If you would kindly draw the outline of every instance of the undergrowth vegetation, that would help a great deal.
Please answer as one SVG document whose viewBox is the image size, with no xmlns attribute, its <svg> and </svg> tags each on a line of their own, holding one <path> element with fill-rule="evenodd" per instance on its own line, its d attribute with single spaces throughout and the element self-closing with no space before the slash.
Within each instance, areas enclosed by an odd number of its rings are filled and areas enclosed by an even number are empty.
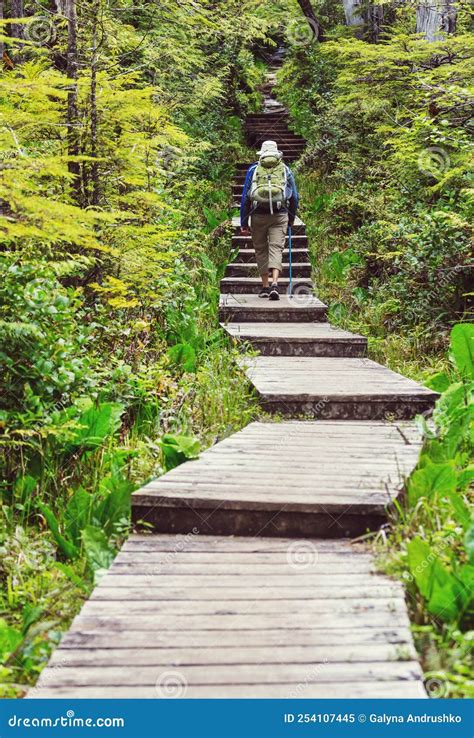
<svg viewBox="0 0 474 738">
<path fill-rule="evenodd" d="M 415 636 L 425 672 L 427 689 L 432 697 L 473 696 L 472 665 L 474 566 L 472 499 L 474 431 L 473 379 L 474 331 L 472 321 L 472 236 L 473 208 L 472 169 L 472 82 L 474 45 L 468 12 L 458 12 L 457 34 L 429 43 L 414 33 L 416 7 L 405 4 L 383 30 L 378 44 L 331 22 L 324 42 L 292 49 L 278 78 L 279 97 L 287 103 L 295 127 L 309 142 L 297 169 L 318 294 L 329 303 L 332 322 L 369 336 L 369 356 L 425 383 L 442 393 L 432 419 L 418 419 L 425 441 L 419 464 L 408 482 L 406 498 L 397 507 L 390 525 L 375 538 L 383 567 L 404 580 Z M 329 3 L 317 3 L 323 18 Z"/>
<path fill-rule="evenodd" d="M 391 26 L 377 45 L 336 31 L 326 42 L 294 50 L 279 76 L 279 96 L 288 104 L 296 129 L 308 139 L 308 147 L 298 167 L 304 215 L 314 252 L 315 276 L 320 295 L 329 302 L 333 321 L 369 335 L 372 355 L 413 376 L 441 368 L 451 324 L 469 317 L 472 301 L 472 109 L 473 39 L 460 18 L 458 34 L 432 44 L 410 32 L 408 11 L 404 11 L 403 20 Z"/>
<path fill-rule="evenodd" d="M 1 514 L 0 677 L 5 697 L 21 694 L 34 681 L 55 644 L 128 533 L 130 525 L 130 495 L 134 489 L 250 421 L 256 405 L 246 381 L 235 366 L 234 353 L 217 324 L 218 287 L 229 252 L 233 163 L 245 155 L 240 118 L 258 105 L 262 65 L 256 62 L 250 46 L 264 37 L 268 21 L 248 9 L 238 34 L 234 25 L 238 5 L 230 0 L 211 10 L 207 5 L 187 7 L 171 1 L 127 10 L 127 4 L 94 3 L 78 6 L 78 25 L 73 30 L 63 16 L 31 15 L 24 23 L 21 41 L 6 35 L 6 62 L 0 80 L 1 215 L 0 294 L 0 408 L 2 503 Z"/>
</svg>

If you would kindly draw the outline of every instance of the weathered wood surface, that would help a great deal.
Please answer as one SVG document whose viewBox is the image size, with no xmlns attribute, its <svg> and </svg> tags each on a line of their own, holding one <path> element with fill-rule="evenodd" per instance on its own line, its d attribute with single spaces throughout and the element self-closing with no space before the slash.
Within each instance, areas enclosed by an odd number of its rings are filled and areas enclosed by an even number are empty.
<svg viewBox="0 0 474 738">
<path fill-rule="evenodd" d="M 249 535 L 304 535 L 330 537 L 341 535 L 357 535 L 382 523 L 387 505 L 402 491 L 404 481 L 416 464 L 421 442 L 414 424 L 366 423 L 345 421 L 303 422 L 290 421 L 282 423 L 253 423 L 203 453 L 199 459 L 178 467 L 132 494 L 134 521 L 144 521 L 159 530 L 186 533 L 195 529 L 205 533 Z"/>
<path fill-rule="evenodd" d="M 224 277 L 220 282 L 220 289 L 222 294 L 253 294 L 258 295 L 261 288 L 261 279 L 258 277 Z M 306 300 L 312 296 L 312 281 L 308 278 L 295 277 L 293 280 L 293 289 L 295 294 Z M 278 282 L 278 290 L 281 295 L 287 294 L 289 287 L 289 277 L 281 277 Z"/>
<path fill-rule="evenodd" d="M 296 541 L 279 539 L 262 545 L 248 539 L 159 536 L 148 537 L 132 536 L 72 625 L 29 697 L 121 697 L 149 698 L 186 697 L 319 697 L 338 694 L 346 697 L 382 695 L 389 684 L 391 697 L 422 697 L 421 676 L 408 625 L 402 587 L 385 577 L 372 572 L 371 556 L 359 546 L 353 547 L 345 541 Z M 349 592 L 340 586 L 339 596 L 326 596 L 328 582 L 337 563 L 356 572 L 365 581 Z M 133 576 L 133 584 L 124 589 L 115 585 L 123 576 L 123 563 L 135 564 L 135 572 L 143 567 L 143 548 L 154 569 L 145 579 Z M 249 561 L 262 583 L 268 579 L 263 566 L 275 568 L 282 583 L 267 586 L 270 597 L 250 583 L 245 562 Z M 162 571 L 182 566 L 194 571 L 192 579 L 176 598 L 176 587 L 185 575 L 174 573 L 170 583 Z M 223 594 L 229 591 L 238 592 L 238 600 Z M 209 577 L 215 576 L 216 586 L 209 586 Z M 210 565 L 216 569 L 216 575 L 209 575 Z"/>
<path fill-rule="evenodd" d="M 301 299 L 290 298 L 286 295 L 282 295 L 279 301 L 271 301 L 259 298 L 257 294 L 221 294 L 219 304 L 219 321 L 224 322 L 253 322 L 257 321 L 300 322 L 313 322 L 327 321 L 327 306 L 312 294 L 307 294 Z"/>
<path fill-rule="evenodd" d="M 285 356 L 260 356 L 255 358 L 243 358 L 240 363 L 259 394 L 263 407 L 270 411 L 292 416 L 305 414 L 322 419 L 353 419 L 366 420 L 390 418 L 407 419 L 432 408 L 438 396 L 435 392 L 366 358 L 291 357 Z"/>
<path fill-rule="evenodd" d="M 226 267 L 226 278 L 239 277 L 253 277 L 259 274 L 256 262 L 247 262 L 243 263 L 237 262 L 233 262 Z M 293 264 L 292 271 L 293 277 L 303 277 L 307 278 L 311 277 L 312 267 L 309 262 L 294 262 Z M 283 278 L 289 277 L 289 267 L 287 263 L 283 263 L 281 274 Z"/>
<path fill-rule="evenodd" d="M 221 324 L 235 341 L 248 343 L 263 355 L 268 356 L 329 356 L 362 357 L 366 355 L 367 349 L 367 341 L 365 337 L 335 328 L 328 323 L 309 322 L 305 323 L 261 322 L 243 322 L 237 323 Z"/>
</svg>

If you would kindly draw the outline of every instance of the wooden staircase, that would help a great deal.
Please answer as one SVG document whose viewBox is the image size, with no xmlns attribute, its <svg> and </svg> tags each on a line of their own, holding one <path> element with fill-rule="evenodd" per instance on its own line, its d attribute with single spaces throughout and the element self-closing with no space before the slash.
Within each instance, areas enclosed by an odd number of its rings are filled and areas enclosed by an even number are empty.
<svg viewBox="0 0 474 738">
<path fill-rule="evenodd" d="M 293 245 L 294 281 L 292 295 L 288 290 L 288 250 L 284 252 L 285 265 L 278 303 L 258 298 L 259 280 L 250 239 L 242 236 L 235 218 L 232 245 L 236 255 L 221 283 L 220 321 L 232 341 L 259 351 L 258 357 L 242 357 L 242 366 L 268 412 L 301 420 L 255 422 L 134 493 L 132 515 L 137 527 L 154 531 L 131 536 L 62 641 L 29 697 L 160 698 L 292 698 L 426 698 L 411 636 L 402 586 L 377 572 L 370 551 L 349 539 L 381 526 L 417 462 L 421 442 L 412 417 L 432 407 L 437 394 L 367 359 L 367 339 L 334 327 L 327 322 L 327 308 L 314 294 L 305 224 L 295 222 Z M 246 126 L 249 144 L 257 148 L 264 139 L 275 139 L 290 162 L 304 150 L 304 140 L 289 130 L 286 110 L 267 96 L 265 112 L 247 117 Z M 248 163 L 237 165 L 233 198 L 239 200 Z M 266 91 L 269 96 L 274 77 L 271 71 Z"/>
</svg>

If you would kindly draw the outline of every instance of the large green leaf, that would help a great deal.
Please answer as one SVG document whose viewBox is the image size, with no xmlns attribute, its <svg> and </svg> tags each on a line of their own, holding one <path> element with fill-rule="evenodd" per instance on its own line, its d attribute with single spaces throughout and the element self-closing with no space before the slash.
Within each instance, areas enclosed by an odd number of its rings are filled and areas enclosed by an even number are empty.
<svg viewBox="0 0 474 738">
<path fill-rule="evenodd" d="M 101 446 L 106 439 L 114 434 L 118 429 L 120 425 L 121 417 L 124 411 L 124 406 L 120 403 L 103 403 L 98 406 L 92 406 L 85 410 L 79 417 L 77 421 L 79 427 L 74 431 L 74 436 L 68 445 L 68 450 L 72 450 L 79 447 L 85 450 L 92 450 Z"/>
<path fill-rule="evenodd" d="M 112 476 L 101 481 L 100 486 L 100 493 L 103 497 L 94 509 L 94 519 L 109 537 L 114 531 L 114 525 L 121 520 L 129 519 L 131 494 L 134 486 L 130 481 L 116 476 Z"/>
<path fill-rule="evenodd" d="M 431 595 L 430 586 L 430 569 L 429 565 L 431 552 L 430 546 L 419 538 L 413 538 L 407 545 L 409 570 L 415 581 L 423 597 L 427 598 Z"/>
<path fill-rule="evenodd" d="M 44 517 L 61 552 L 69 559 L 75 559 L 79 554 L 79 549 L 70 541 L 60 533 L 59 526 L 59 522 L 51 509 L 44 503 L 38 501 L 36 504 L 41 513 Z"/>
<path fill-rule="evenodd" d="M 467 594 L 466 589 L 460 581 L 444 567 L 436 553 L 430 546 L 419 538 L 414 538 L 407 544 L 409 569 L 417 585 L 420 592 L 426 601 L 428 611 L 436 617 L 446 622 L 452 622 L 458 619 L 465 606 Z"/>
<path fill-rule="evenodd" d="M 409 480 L 408 493 L 409 503 L 414 506 L 420 497 L 431 497 L 436 494 L 446 494 L 456 489 L 457 479 L 457 473 L 452 463 L 446 463 L 436 464 L 429 461 L 424 467 L 415 471 Z"/>
<path fill-rule="evenodd" d="M 474 520 L 465 533 L 464 542 L 465 547 L 468 558 L 469 563 L 474 565 Z"/>
<path fill-rule="evenodd" d="M 88 563 L 94 574 L 94 580 L 97 581 L 110 566 L 114 559 L 116 554 L 115 550 L 109 545 L 107 538 L 102 530 L 96 526 L 89 525 L 82 531 L 82 538 L 85 552 Z"/>
<path fill-rule="evenodd" d="M 188 343 L 178 343 L 168 349 L 168 355 L 171 362 L 181 368 L 186 372 L 193 373 L 196 369 L 196 352 L 193 346 Z"/>
<path fill-rule="evenodd" d="M 448 376 L 445 372 L 438 372 L 430 377 L 424 382 L 425 386 L 429 387 L 435 391 L 441 393 L 447 390 L 450 384 L 450 380 Z"/>
<path fill-rule="evenodd" d="M 68 538 L 72 540 L 76 546 L 80 546 L 82 530 L 90 521 L 93 503 L 93 497 L 82 488 L 80 486 L 72 495 L 66 507 L 64 516 L 65 528 Z"/>
<path fill-rule="evenodd" d="M 182 463 L 188 459 L 197 458 L 200 450 L 200 441 L 192 436 L 166 434 L 160 439 L 159 444 L 163 453 L 165 470 L 168 471 Z"/>
<path fill-rule="evenodd" d="M 461 375 L 465 377 L 474 378 L 474 324 L 470 323 L 461 323 L 454 326 L 451 332 L 451 353 L 457 368 Z"/>
<path fill-rule="evenodd" d="M 8 625 L 8 623 L 2 618 L 0 618 L 0 659 L 2 663 L 6 662 L 9 656 L 13 653 L 23 640 L 22 632 Z"/>
</svg>

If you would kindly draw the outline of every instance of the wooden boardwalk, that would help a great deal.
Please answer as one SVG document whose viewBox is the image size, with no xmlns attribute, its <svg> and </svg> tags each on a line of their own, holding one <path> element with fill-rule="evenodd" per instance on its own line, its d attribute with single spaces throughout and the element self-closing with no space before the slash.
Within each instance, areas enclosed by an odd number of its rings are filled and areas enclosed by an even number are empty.
<svg viewBox="0 0 474 738">
<path fill-rule="evenodd" d="M 415 656 L 402 586 L 377 572 L 371 553 L 349 539 L 384 524 L 388 509 L 403 491 L 404 481 L 416 465 L 421 443 L 412 418 L 433 405 L 437 394 L 367 359 L 367 339 L 330 326 L 326 306 L 313 293 L 306 228 L 299 219 L 294 225 L 294 293 L 288 296 L 288 252 L 286 248 L 280 302 L 258 299 L 259 281 L 250 239 L 241 236 L 236 218 L 231 248 L 235 257 L 221 283 L 219 320 L 233 342 L 258 350 L 259 356 L 242 357 L 242 366 L 267 412 L 301 419 L 254 423 L 134 493 L 131 513 L 139 531 L 144 522 L 153 532 L 131 536 L 61 642 L 29 697 L 86 698 L 357 698 L 426 698 L 421 670 Z M 290 162 L 304 151 L 304 140 L 290 131 L 285 109 L 268 97 L 265 113 L 248 116 L 246 127 L 249 143 L 256 148 L 265 139 L 275 139 Z M 248 164 L 238 164 L 232 197 L 238 202 Z"/>
<path fill-rule="evenodd" d="M 200 536 L 191 534 L 177 539 L 174 535 L 132 536 L 63 639 L 30 697 L 83 698 L 156 698 L 177 697 L 200 698 L 246 697 L 286 698 L 423 697 L 420 667 L 416 660 L 401 586 L 374 572 L 372 557 L 343 541 L 301 541 Z"/>
</svg>

